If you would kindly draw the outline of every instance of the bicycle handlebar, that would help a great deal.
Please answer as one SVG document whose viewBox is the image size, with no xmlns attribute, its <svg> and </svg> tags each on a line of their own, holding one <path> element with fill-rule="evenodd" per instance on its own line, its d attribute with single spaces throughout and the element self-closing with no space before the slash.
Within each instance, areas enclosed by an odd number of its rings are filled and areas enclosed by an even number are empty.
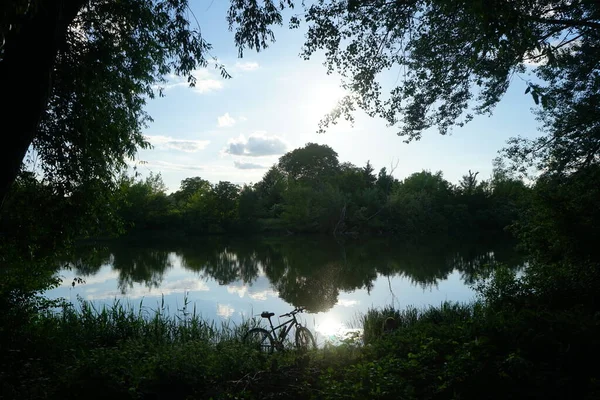
<svg viewBox="0 0 600 400">
<path fill-rule="evenodd" d="M 300 312 L 302 312 L 307 308 L 303 307 L 297 307 L 292 311 L 288 313 L 283 314 L 278 317 L 282 318 L 280 317 L 285 317 L 292 316 Z"/>
</svg>

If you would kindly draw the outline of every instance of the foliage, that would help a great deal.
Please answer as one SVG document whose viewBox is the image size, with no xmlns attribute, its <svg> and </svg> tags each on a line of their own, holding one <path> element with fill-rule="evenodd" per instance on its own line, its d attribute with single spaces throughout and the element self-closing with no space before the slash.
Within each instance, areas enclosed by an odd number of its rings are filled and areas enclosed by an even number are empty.
<svg viewBox="0 0 600 400">
<path fill-rule="evenodd" d="M 543 263 L 550 264 L 559 261 L 566 261 L 574 264 L 591 262 L 600 263 L 600 254 L 597 247 L 594 243 L 594 238 L 598 237 L 600 224 L 600 214 L 598 208 L 600 173 L 600 168 L 596 166 L 589 166 L 569 175 L 547 173 L 540 177 L 533 188 L 530 205 L 524 219 L 517 226 L 517 230 L 522 239 L 523 244 Z"/>
<path fill-rule="evenodd" d="M 239 338 L 255 322 L 249 321 L 238 326 L 227 324 L 220 326 L 202 320 L 186 305 L 177 313 L 167 318 L 165 309 L 148 310 L 141 304 L 136 307 L 115 303 L 112 307 L 96 309 L 89 303 L 81 302 L 78 308 L 68 307 L 57 313 L 41 313 L 22 333 L 27 339 L 20 352 L 7 353 L 11 359 L 2 358 L 2 394 L 20 398 L 89 396 L 90 390 L 121 398 L 147 398 L 180 397 L 265 399 L 270 398 L 373 399 L 417 399 L 554 397 L 575 395 L 579 398 L 592 399 L 599 395 L 598 366 L 586 361 L 599 352 L 598 334 L 599 326 L 595 318 L 575 308 L 568 308 L 552 313 L 539 309 L 507 307 L 506 303 L 490 302 L 486 293 L 481 302 L 467 305 L 444 303 L 437 307 L 399 311 L 392 308 L 370 311 L 360 319 L 367 345 L 345 343 L 337 347 L 327 347 L 311 352 L 284 351 L 268 356 L 243 345 Z M 384 332 L 382 321 L 394 317 L 395 329 Z M 508 282 L 504 279 L 496 283 L 501 286 Z M 7 361 L 15 363 L 10 370 Z M 26 363 L 21 361 L 34 354 Z"/>
<path fill-rule="evenodd" d="M 227 381 L 262 367 L 266 361 L 241 344 L 239 339 L 253 322 L 237 326 L 225 323 L 221 326 L 201 320 L 186 302 L 176 315 L 167 316 L 168 310 L 161 304 L 157 310 L 148 310 L 140 303 L 138 308 L 117 302 L 108 308 L 96 309 L 92 303 L 81 302 L 76 309 L 73 305 L 65 306 L 61 312 L 41 312 L 20 334 L 24 336 L 24 344 L 16 354 L 11 354 L 11 346 L 14 342 L 4 342 L 2 362 L 2 394 L 10 397 L 35 398 L 41 395 L 51 398 L 89 396 L 91 390 L 101 390 L 101 394 L 135 399 L 169 392 L 169 396 L 217 391 L 217 386 L 226 385 Z M 25 364 L 26 356 L 36 354 Z M 13 363 L 13 369 L 5 368 Z"/>
<path fill-rule="evenodd" d="M 433 0 L 399 1 L 318 0 L 304 5 L 304 13 L 290 16 L 290 25 L 293 29 L 305 22 L 308 29 L 302 55 L 306 60 L 324 51 L 327 73 L 336 72 L 342 77 L 342 86 L 349 94 L 320 122 L 320 132 L 344 117 L 352 121 L 357 106 L 369 115 L 381 117 L 391 126 L 400 126 L 398 134 L 410 140 L 419 139 L 424 131 L 435 127 L 444 135 L 455 126 L 461 127 L 478 114 L 491 114 L 506 92 L 515 74 L 527 83 L 525 94 L 531 96 L 545 135 L 533 140 L 519 137 L 511 139 L 505 153 L 515 170 L 527 173 L 531 167 L 567 173 L 599 163 L 600 138 L 598 126 L 600 82 L 598 69 L 600 37 L 600 14 L 597 2 L 581 1 L 567 2 L 560 0 L 493 2 Z M 241 2 L 232 4 L 230 27 L 240 35 L 256 26 L 256 21 L 281 23 L 283 14 L 267 0 L 264 8 L 254 7 L 247 20 L 242 19 Z M 281 8 L 294 6 L 294 1 L 280 3 Z M 241 41 L 242 44 L 253 46 L 251 41 Z"/>
<path fill-rule="evenodd" d="M 304 147 L 292 150 L 279 159 L 278 167 L 286 176 L 291 181 L 299 181 L 308 185 L 315 185 L 320 181 L 326 181 L 336 173 L 339 165 L 338 156 L 333 149 L 326 145 L 321 145 L 313 143 L 308 143 Z"/>
<path fill-rule="evenodd" d="M 0 26 L 4 39 L 0 54 L 0 68 L 9 79 L 19 79 L 7 73 L 13 67 L 23 61 L 22 52 L 28 36 L 37 34 L 55 39 L 40 57 L 50 56 L 49 69 L 41 72 L 48 75 L 48 92 L 36 99 L 36 92 L 30 95 L 37 106 L 29 105 L 32 110 L 40 109 L 40 114 L 33 116 L 38 123 L 34 133 L 21 131 L 23 125 L 18 125 L 16 134 L 25 146 L 23 150 L 15 146 L 6 147 L 14 152 L 24 151 L 31 145 L 39 161 L 38 166 L 47 181 L 66 195 L 91 180 L 107 184 L 114 182 L 114 177 L 125 165 L 126 160 L 134 157 L 138 148 L 147 148 L 149 145 L 140 132 L 150 118 L 143 109 L 147 99 L 155 96 L 154 86 L 166 83 L 166 76 L 171 73 L 186 76 L 192 87 L 195 82 L 194 69 L 208 66 L 207 54 L 211 47 L 188 21 L 188 2 L 131 0 L 124 2 L 105 1 L 88 4 L 82 1 L 72 1 L 63 11 L 57 1 L 42 6 L 37 2 L 14 13 L 7 13 Z M 37 18 L 45 18 L 48 24 L 56 22 L 56 32 L 41 32 L 47 25 L 33 23 Z M 223 76 L 228 76 L 221 65 Z M 53 7 L 59 9 L 53 15 Z"/>
<path fill-rule="evenodd" d="M 370 162 L 361 168 L 349 163 L 340 163 L 334 150 L 328 146 L 309 143 L 282 156 L 277 164 L 270 168 L 258 183 L 241 188 L 229 182 L 211 183 L 199 177 L 184 178 L 179 190 L 168 195 L 160 177 L 152 175 L 142 182 L 124 176 L 116 194 L 118 214 L 129 230 L 177 230 L 192 233 L 257 232 L 270 230 L 343 234 L 374 233 L 386 232 L 416 237 L 432 234 L 468 232 L 486 234 L 498 234 L 515 221 L 523 210 L 529 190 L 525 184 L 497 165 L 490 180 L 479 182 L 473 173 L 469 180 L 456 186 L 444 179 L 441 172 L 422 171 L 411 175 L 402 181 L 398 181 L 383 167 L 376 176 Z"/>
</svg>

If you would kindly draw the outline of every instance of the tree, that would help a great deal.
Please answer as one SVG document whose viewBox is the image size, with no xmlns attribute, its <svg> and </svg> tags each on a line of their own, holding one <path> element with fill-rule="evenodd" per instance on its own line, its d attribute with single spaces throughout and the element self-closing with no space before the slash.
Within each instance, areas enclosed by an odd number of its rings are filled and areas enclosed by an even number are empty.
<svg viewBox="0 0 600 400">
<path fill-rule="evenodd" d="M 180 190 L 172 194 L 176 202 L 181 202 L 186 203 L 191 197 L 191 196 L 198 192 L 205 193 L 209 192 L 212 188 L 210 182 L 199 177 L 194 177 L 190 178 L 187 178 L 181 181 Z"/>
<path fill-rule="evenodd" d="M 332 177 L 338 172 L 339 168 L 338 154 L 330 147 L 326 145 L 321 145 L 314 143 L 307 143 L 304 147 L 295 149 L 280 157 L 278 165 L 279 169 L 286 174 L 289 179 L 296 181 L 296 180 L 314 184 Z"/>
<path fill-rule="evenodd" d="M 416 236 L 433 233 L 446 233 L 449 226 L 445 207 L 451 203 L 451 197 L 452 193 L 449 182 L 444 179 L 441 170 L 434 174 L 427 170 L 412 174 L 395 187 L 390 199 L 390 216 L 395 230 L 401 233 L 408 233 Z"/>
<path fill-rule="evenodd" d="M 1 203 L 20 170 L 26 152 L 31 149 L 38 157 L 46 179 L 67 195 L 77 186 L 89 184 L 99 188 L 108 187 L 128 158 L 134 157 L 139 147 L 149 147 L 140 131 L 151 118 L 143 110 L 146 99 L 156 96 L 155 87 L 166 83 L 165 77 L 171 73 L 186 77 L 191 86 L 195 84 L 194 69 L 209 65 L 211 45 L 203 38 L 197 22 L 191 23 L 189 16 L 194 17 L 187 0 L 43 0 L 11 0 L 0 4 L 0 90 L 5 100 L 0 111 L 0 117 L 12 136 L 0 148 L 0 199 Z M 235 42 L 241 53 L 244 48 L 264 49 L 273 38 L 270 25 L 282 23 L 280 11 L 284 5 L 293 6 L 292 1 L 282 1 L 276 6 L 272 0 L 262 1 L 262 7 L 253 2 L 231 1 L 231 9 L 227 17 L 231 28 L 236 29 Z M 219 69 L 224 78 L 230 76 L 215 59 L 210 61 Z"/>
<path fill-rule="evenodd" d="M 547 62 L 537 67 L 538 77 L 545 82 L 544 86 L 531 84 L 528 89 L 535 95 L 536 103 L 541 98 L 541 108 L 536 111 L 546 135 L 535 139 L 513 138 L 504 152 L 513 163 L 513 169 L 526 173 L 528 167 L 534 166 L 539 170 L 547 170 L 557 174 L 568 174 L 599 164 L 600 160 L 600 66 L 600 26 L 570 29 L 568 33 L 557 46 L 550 46 L 547 56 Z M 600 12 L 598 2 L 587 6 L 594 9 L 594 15 L 589 17 L 591 23 L 593 19 L 600 20 Z"/>
<path fill-rule="evenodd" d="M 475 191 L 477 187 L 477 175 L 480 173 L 478 172 L 473 173 L 470 169 L 467 175 L 463 175 L 459 183 L 459 189 L 462 194 L 467 196 L 471 196 Z"/>
<path fill-rule="evenodd" d="M 166 187 L 160 174 L 151 174 L 144 180 L 137 181 L 132 177 L 122 176 L 118 191 L 116 192 L 117 202 L 117 207 L 121 220 L 125 223 L 127 227 L 132 226 L 140 230 L 148 228 L 164 227 L 164 218 L 168 213 L 169 205 L 169 201 L 166 195 Z"/>
<path fill-rule="evenodd" d="M 379 171 L 377 179 L 376 184 L 377 189 L 382 196 L 387 197 L 392 191 L 394 182 L 394 178 L 390 173 L 389 175 L 385 166 Z"/>
<path fill-rule="evenodd" d="M 234 222 L 237 217 L 238 207 L 238 202 L 240 190 L 239 186 L 227 181 L 221 181 L 213 187 L 213 196 L 214 200 L 213 211 L 216 214 L 219 225 L 226 229 Z"/>
<path fill-rule="evenodd" d="M 255 185 L 257 193 L 260 199 L 261 205 L 266 214 L 273 217 L 280 216 L 273 209 L 274 206 L 281 203 L 283 199 L 283 195 L 287 187 L 286 177 L 280 169 L 275 164 L 266 172 L 261 181 Z"/>
<path fill-rule="evenodd" d="M 419 138 L 426 129 L 436 127 L 443 134 L 470 121 L 477 114 L 490 114 L 506 92 L 513 76 L 531 71 L 538 79 L 522 78 L 529 82 L 526 94 L 530 94 L 535 104 L 546 135 L 534 141 L 515 138 L 506 153 L 514 162 L 514 168 L 521 168 L 524 163 L 567 173 L 600 162 L 600 66 L 600 2 L 584 0 L 516 0 L 512 1 L 436 0 L 393 1 L 381 0 L 319 0 L 305 6 L 304 18 L 309 28 L 302 54 L 307 59 L 324 50 L 327 71 L 340 73 L 343 86 L 349 93 L 320 123 L 321 132 L 342 117 L 353 120 L 353 111 L 360 106 L 368 115 L 382 117 L 392 126 L 400 126 L 398 134 L 410 140 Z M 398 84 L 385 91 L 382 82 L 386 81 L 388 70 Z M 302 22 L 298 16 L 292 16 L 290 23 L 295 28 Z"/>
<path fill-rule="evenodd" d="M 239 194 L 238 211 L 238 216 L 243 230 L 251 230 L 255 227 L 255 223 L 259 210 L 259 198 L 256 190 L 253 189 L 252 186 L 244 185 Z"/>
<path fill-rule="evenodd" d="M 367 161 L 367 164 L 363 168 L 362 170 L 367 187 L 372 187 L 376 184 L 377 178 L 374 174 L 374 169 L 370 163 L 370 161 Z"/>
</svg>

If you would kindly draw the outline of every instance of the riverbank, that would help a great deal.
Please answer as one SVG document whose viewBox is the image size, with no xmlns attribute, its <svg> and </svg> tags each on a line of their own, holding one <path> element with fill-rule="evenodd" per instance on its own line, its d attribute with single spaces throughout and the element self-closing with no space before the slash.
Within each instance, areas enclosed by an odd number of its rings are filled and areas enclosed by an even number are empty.
<svg viewBox="0 0 600 400">
<path fill-rule="evenodd" d="M 167 315 L 163 310 L 135 311 L 118 304 L 98 311 L 85 302 L 79 310 L 68 308 L 59 313 L 32 313 L 25 324 L 3 327 L 2 372 L 2 398 L 30 398 L 233 399 L 311 398 L 316 399 L 355 399 L 546 398 L 598 398 L 600 387 L 598 364 L 591 361 L 600 348 L 599 318 L 577 306 L 550 312 L 511 294 L 511 301 L 486 300 L 498 283 L 491 283 L 483 290 L 480 302 L 463 305 L 449 303 L 422 310 L 370 310 L 360 321 L 365 335 L 363 345 L 351 342 L 307 352 L 287 351 L 268 356 L 244 345 L 240 339 L 249 325 L 218 324 L 201 320 L 190 310 L 183 309 L 176 315 Z M 394 317 L 394 330 L 383 334 L 383 322 L 388 317 Z"/>
</svg>

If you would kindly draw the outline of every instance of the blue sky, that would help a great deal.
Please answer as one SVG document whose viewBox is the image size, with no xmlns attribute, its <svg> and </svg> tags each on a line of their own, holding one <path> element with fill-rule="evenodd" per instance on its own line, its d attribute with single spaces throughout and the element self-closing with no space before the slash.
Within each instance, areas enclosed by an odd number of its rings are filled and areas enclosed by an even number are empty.
<svg viewBox="0 0 600 400">
<path fill-rule="evenodd" d="M 298 57 L 304 40 L 304 29 L 289 31 L 285 26 L 274 30 L 278 41 L 261 53 L 246 51 L 243 59 L 238 59 L 232 32 L 228 31 L 225 19 L 228 2 L 193 2 L 192 7 L 206 40 L 214 45 L 212 54 L 226 65 L 233 78 L 225 81 L 213 68 L 197 71 L 197 88 L 191 88 L 175 77 L 166 88 L 166 97 L 149 100 L 147 110 L 155 120 L 144 132 L 155 149 L 139 151 L 138 159 L 145 162 L 137 167 L 142 174 L 161 173 L 169 190 L 176 190 L 183 178 L 199 176 L 212 182 L 225 180 L 240 184 L 259 181 L 265 172 L 285 152 L 311 142 L 330 145 L 339 155 L 340 161 L 348 161 L 362 167 L 369 159 L 377 170 L 398 163 L 394 176 L 399 179 L 421 170 L 443 171 L 446 178 L 455 183 L 469 170 L 478 171 L 483 179 L 491 176 L 492 160 L 510 137 L 519 135 L 527 137 L 537 137 L 537 123 L 531 111 L 533 104 L 530 96 L 524 94 L 526 86 L 524 81 L 515 76 L 508 92 L 491 117 L 479 116 L 462 128 L 455 128 L 452 135 L 442 137 L 434 129 L 425 133 L 421 141 L 406 144 L 396 134 L 398 127 L 386 127 L 384 121 L 370 118 L 358 111 L 354 128 L 344 122 L 322 134 L 316 134 L 318 122 L 343 94 L 338 77 L 327 75 L 320 55 L 307 62 Z"/>
</svg>

